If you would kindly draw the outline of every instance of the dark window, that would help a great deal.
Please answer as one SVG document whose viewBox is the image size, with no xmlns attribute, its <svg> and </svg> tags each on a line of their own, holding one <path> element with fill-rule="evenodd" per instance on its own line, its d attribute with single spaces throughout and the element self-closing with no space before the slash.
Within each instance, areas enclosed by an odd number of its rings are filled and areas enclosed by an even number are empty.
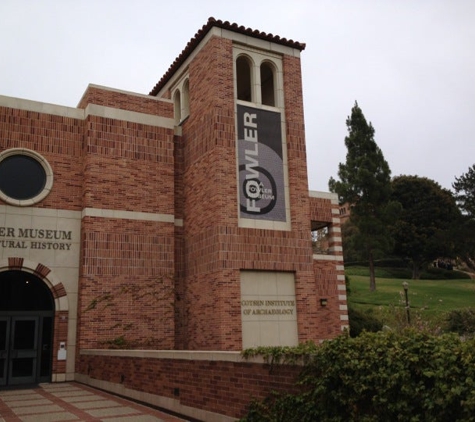
<svg viewBox="0 0 475 422">
<path fill-rule="evenodd" d="M 18 350 L 30 350 L 35 348 L 35 341 L 37 326 L 37 321 L 33 319 L 29 320 L 19 320 L 15 321 L 16 326 L 14 331 L 13 340 L 13 349 Z"/>
<path fill-rule="evenodd" d="M 262 104 L 271 106 L 275 106 L 275 98 L 274 77 L 274 73 L 271 65 L 267 63 L 263 63 L 260 68 L 261 90 Z"/>
<path fill-rule="evenodd" d="M 174 95 L 174 109 L 175 123 L 178 124 L 181 122 L 181 94 L 179 90 L 176 90 L 175 94 Z"/>
<path fill-rule="evenodd" d="M 7 196 L 16 200 L 25 200 L 34 198 L 42 192 L 46 184 L 47 175 L 42 165 L 34 158 L 26 155 L 19 154 L 8 156 L 0 162 L 0 190 Z"/>
<path fill-rule="evenodd" d="M 252 101 L 251 78 L 251 68 L 249 60 L 245 57 L 239 56 L 236 62 L 237 91 L 237 99 L 245 101 Z"/>
<path fill-rule="evenodd" d="M 189 103 L 189 81 L 188 79 L 184 82 L 183 87 L 183 108 L 185 115 L 184 114 L 183 118 L 189 117 L 188 116 L 190 112 Z"/>
</svg>

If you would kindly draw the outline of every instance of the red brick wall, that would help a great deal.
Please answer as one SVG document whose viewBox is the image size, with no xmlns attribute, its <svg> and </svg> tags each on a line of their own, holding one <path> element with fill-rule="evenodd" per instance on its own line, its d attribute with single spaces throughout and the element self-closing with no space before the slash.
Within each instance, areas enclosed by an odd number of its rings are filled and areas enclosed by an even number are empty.
<svg viewBox="0 0 475 422">
<path fill-rule="evenodd" d="M 237 226 L 236 193 L 236 178 L 232 48 L 231 41 L 219 38 L 212 38 L 191 63 L 189 69 L 190 103 L 190 116 L 183 126 L 184 261 L 185 275 L 180 282 L 184 291 L 183 315 L 189 325 L 179 335 L 181 345 L 186 348 L 229 350 L 240 348 L 240 313 L 231 324 L 226 313 L 218 313 L 222 306 L 221 297 L 235 298 L 238 304 L 239 287 L 235 273 L 230 279 L 222 264 L 223 259 L 221 251 L 231 239 L 226 239 L 225 243 L 219 241 L 219 234 L 229 226 Z M 227 310 L 234 315 L 236 310 Z"/>
<path fill-rule="evenodd" d="M 87 116 L 87 129 L 84 145 L 84 207 L 92 207 L 121 210 L 173 214 L 174 210 L 174 184 L 173 131 L 168 129 L 95 116 Z"/>
<path fill-rule="evenodd" d="M 25 148 L 33 150 L 42 155 L 51 165 L 54 175 L 54 183 L 52 192 L 40 203 L 34 206 L 41 208 L 61 208 L 67 210 L 81 210 L 82 176 L 81 160 L 84 131 L 84 121 L 72 118 L 46 114 L 31 111 L 0 107 L 0 152 L 12 148 Z M 1 199 L 0 204 L 5 204 Z"/>
<path fill-rule="evenodd" d="M 174 243 L 173 239 L 174 227 L 171 223 L 148 222 L 120 219 L 109 219 L 86 217 L 83 221 L 83 251 L 81 265 L 78 332 L 80 348 L 104 348 L 111 347 L 103 342 L 114 340 L 122 336 L 129 342 L 128 347 L 133 348 L 158 349 L 174 349 L 174 290 L 173 273 Z"/>
<path fill-rule="evenodd" d="M 263 399 L 273 391 L 282 392 L 296 391 L 295 382 L 302 367 L 278 365 L 271 370 L 270 366 L 256 363 L 240 363 L 215 360 L 156 359 L 150 358 L 119 357 L 80 355 L 77 372 L 95 379 L 121 384 L 126 388 L 145 392 L 172 399 L 179 400 L 181 406 L 186 406 L 236 418 L 244 417 L 252 400 Z"/>
<path fill-rule="evenodd" d="M 310 197 L 310 220 L 315 221 L 322 222 L 326 222 L 331 224 L 334 217 L 339 217 L 339 214 L 332 214 L 332 209 L 338 210 L 339 209 L 338 205 L 333 205 L 330 199 Z"/>
<path fill-rule="evenodd" d="M 82 225 L 82 252 L 79 288 L 79 347 L 107 347 L 106 342 L 123 337 L 129 342 L 129 347 L 142 348 L 172 349 L 174 345 L 174 264 L 175 250 L 174 237 L 175 227 L 173 222 L 144 221 L 141 216 L 137 219 L 85 216 Z M 84 173 L 83 206 L 89 208 L 158 214 L 174 217 L 175 194 L 173 130 L 142 124 L 88 115 L 84 149 Z"/>
<path fill-rule="evenodd" d="M 85 109 L 88 104 L 93 104 L 125 110 L 160 116 L 169 118 L 173 118 L 173 104 L 169 102 L 161 101 L 156 98 L 143 95 L 137 95 L 116 90 L 90 85 L 87 89 L 80 101 L 78 108 Z"/>
<path fill-rule="evenodd" d="M 335 335 L 342 332 L 342 326 L 348 325 L 348 321 L 340 318 L 347 315 L 346 306 L 346 290 L 338 290 L 338 285 L 345 286 L 345 280 L 338 280 L 338 276 L 344 277 L 344 273 L 343 269 L 337 269 L 333 261 L 315 260 L 314 265 L 316 283 L 315 284 L 315 290 L 318 300 L 323 297 L 328 301 L 326 306 L 322 306 L 318 305 L 318 316 L 320 328 L 320 339 L 326 339 L 335 337 Z M 343 259 L 339 263 L 343 268 Z M 345 298 L 340 300 L 340 295 Z"/>
<path fill-rule="evenodd" d="M 175 270 L 175 334 L 175 349 L 183 349 L 185 346 L 185 335 L 187 323 L 185 305 L 185 292 L 184 279 L 186 270 L 184 257 L 185 245 L 184 232 L 182 224 L 175 225 L 175 254 L 174 258 Z M 184 193 L 183 174 L 184 146 L 183 137 L 179 136 L 175 136 L 174 141 L 174 163 L 175 167 L 174 184 L 174 194 L 175 217 L 178 221 L 182 222 L 184 217 Z"/>
</svg>

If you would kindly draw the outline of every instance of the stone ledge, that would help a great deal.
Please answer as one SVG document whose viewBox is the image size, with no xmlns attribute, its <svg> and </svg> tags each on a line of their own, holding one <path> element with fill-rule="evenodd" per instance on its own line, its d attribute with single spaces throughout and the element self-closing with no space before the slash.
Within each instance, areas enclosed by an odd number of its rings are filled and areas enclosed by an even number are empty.
<svg viewBox="0 0 475 422">
<path fill-rule="evenodd" d="M 244 363 L 257 363 L 261 364 L 265 362 L 262 356 L 245 359 L 240 352 L 212 351 L 192 351 L 170 350 L 128 350 L 106 349 L 80 349 L 80 355 L 99 356 L 122 357 L 157 359 L 191 360 L 212 361 L 220 361 Z"/>
</svg>

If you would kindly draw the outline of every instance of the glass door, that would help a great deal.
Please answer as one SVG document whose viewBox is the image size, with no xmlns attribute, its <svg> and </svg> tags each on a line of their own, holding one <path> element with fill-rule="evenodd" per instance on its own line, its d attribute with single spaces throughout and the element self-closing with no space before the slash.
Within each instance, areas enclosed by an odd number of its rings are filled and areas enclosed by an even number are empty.
<svg viewBox="0 0 475 422">
<path fill-rule="evenodd" d="M 0 317 L 0 386 L 6 385 L 7 381 L 7 372 L 8 355 L 10 332 L 10 318 L 6 317 Z"/>
<path fill-rule="evenodd" d="M 9 375 L 9 385 L 26 384 L 36 382 L 38 347 L 38 339 L 39 317 L 21 316 L 13 316 L 11 319 L 11 331 L 8 369 Z"/>
</svg>

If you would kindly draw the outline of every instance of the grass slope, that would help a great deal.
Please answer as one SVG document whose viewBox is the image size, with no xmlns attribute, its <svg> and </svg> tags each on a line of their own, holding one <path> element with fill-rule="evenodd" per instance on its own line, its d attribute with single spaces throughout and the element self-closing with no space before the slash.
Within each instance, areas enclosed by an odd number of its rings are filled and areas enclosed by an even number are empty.
<svg viewBox="0 0 475 422">
<path fill-rule="evenodd" d="M 384 277 L 376 276 L 376 292 L 369 292 L 369 275 L 364 274 L 368 269 L 352 268 L 347 271 L 350 282 L 350 293 L 348 297 L 349 305 L 360 311 L 371 313 L 385 324 L 392 326 L 405 319 L 405 304 L 403 284 L 404 280 L 409 284 L 408 293 L 412 318 L 421 320 L 433 325 L 438 324 L 445 318 L 446 313 L 453 310 L 471 307 L 475 307 L 475 280 L 467 279 L 441 280 L 418 280 Z M 388 270 L 381 269 L 378 275 L 388 275 Z"/>
</svg>

